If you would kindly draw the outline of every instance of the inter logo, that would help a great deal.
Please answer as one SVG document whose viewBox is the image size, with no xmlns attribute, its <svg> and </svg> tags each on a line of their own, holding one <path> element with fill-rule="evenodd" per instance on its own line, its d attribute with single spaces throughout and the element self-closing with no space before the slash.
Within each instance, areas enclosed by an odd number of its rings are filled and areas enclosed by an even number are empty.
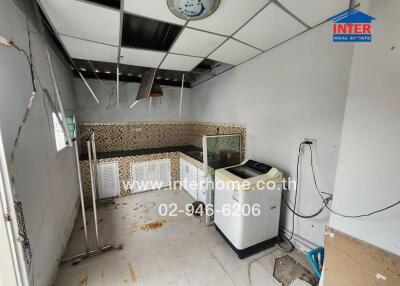
<svg viewBox="0 0 400 286">
<path fill-rule="evenodd" d="M 333 21 L 333 42 L 372 42 L 372 21 L 377 19 L 355 9 L 349 9 L 329 19 Z"/>
</svg>

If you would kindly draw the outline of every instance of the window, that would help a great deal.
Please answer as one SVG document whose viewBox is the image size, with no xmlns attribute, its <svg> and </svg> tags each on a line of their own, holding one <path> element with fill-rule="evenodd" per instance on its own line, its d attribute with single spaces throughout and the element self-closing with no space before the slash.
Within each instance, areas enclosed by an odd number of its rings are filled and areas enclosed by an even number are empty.
<svg viewBox="0 0 400 286">
<path fill-rule="evenodd" d="M 67 146 L 67 139 L 64 133 L 62 125 L 59 122 L 55 113 L 53 111 L 52 115 L 54 132 L 56 145 L 56 149 L 57 151 L 61 151 L 63 149 Z M 69 133 L 71 139 L 75 139 L 76 137 L 76 123 L 74 114 L 70 113 L 71 112 L 66 112 L 65 116 L 66 116 L 67 125 Z M 62 121 L 61 115 L 59 112 L 59 116 Z"/>
</svg>

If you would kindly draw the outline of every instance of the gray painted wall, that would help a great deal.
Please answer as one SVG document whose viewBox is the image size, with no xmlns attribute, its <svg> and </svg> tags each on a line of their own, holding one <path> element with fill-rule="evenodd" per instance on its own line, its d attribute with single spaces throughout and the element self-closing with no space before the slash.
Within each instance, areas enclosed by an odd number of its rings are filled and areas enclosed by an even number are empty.
<svg viewBox="0 0 400 286">
<path fill-rule="evenodd" d="M 35 100 L 27 122 L 23 128 L 17 152 L 13 170 L 16 182 L 16 194 L 18 199 L 22 201 L 28 234 L 31 243 L 33 254 L 33 265 L 30 270 L 30 275 L 36 285 L 50 285 L 57 269 L 58 263 L 69 237 L 76 213 L 76 204 L 78 196 L 78 189 L 74 151 L 70 148 L 56 154 L 55 140 L 49 124 L 52 126 L 51 115 L 48 119 L 43 103 L 42 93 L 40 91 Z M 24 115 L 32 89 L 30 74 L 27 62 L 23 55 L 14 49 L 0 45 L 0 125 L 2 132 L 7 156 L 9 161 L 18 126 Z M 12 40 L 21 47 L 28 51 L 26 23 L 26 17 L 15 5 L 12 0 L 1 0 L 0 5 L 0 34 Z M 42 84 L 54 94 L 45 52 L 44 42 L 35 30 L 32 34 L 32 45 L 33 61 Z M 72 78 L 70 72 L 52 52 L 55 70 L 65 107 L 74 111 L 76 107 Z"/>
<path fill-rule="evenodd" d="M 369 14 L 377 18 L 373 25 L 373 43 L 364 45 L 357 45 L 354 52 L 348 98 L 344 122 L 342 139 L 335 188 L 334 209 L 347 214 L 361 214 L 380 209 L 400 200 L 400 182 L 398 178 L 400 170 L 399 132 L 400 120 L 400 98 L 399 94 L 400 86 L 400 23 L 399 18 L 400 2 L 395 0 L 386 1 L 370 1 Z M 351 235 L 396 254 L 400 256 L 400 230 L 399 226 L 400 206 L 375 216 L 361 219 L 347 219 L 332 215 L 330 222 L 331 226 Z"/>
<path fill-rule="evenodd" d="M 353 48 L 353 45 L 331 43 L 331 24 L 327 23 L 312 30 L 196 88 L 192 92 L 192 103 L 193 121 L 204 121 L 238 122 L 248 124 L 247 149 L 248 157 L 276 166 L 295 179 L 298 144 L 306 137 L 317 139 L 316 156 L 317 176 L 323 191 L 332 192 L 335 178 L 339 146 L 347 92 Z M 299 213 L 310 214 L 321 208 L 322 204 L 312 182 L 308 151 L 303 162 L 302 181 L 298 207 Z M 312 220 L 295 219 L 295 233 L 307 241 L 317 245 L 323 245 L 324 228 L 328 221 L 330 215 L 326 212 Z M 282 224 L 286 229 L 291 229 L 291 214 L 283 211 Z M 290 192 L 289 202 L 294 202 L 294 192 Z"/>
<path fill-rule="evenodd" d="M 120 103 L 118 111 L 116 107 L 116 92 L 111 97 L 111 90 L 115 87 L 116 83 L 111 81 L 103 81 L 103 86 L 99 80 L 90 80 L 90 84 L 93 90 L 100 101 L 100 104 L 97 104 L 89 92 L 82 79 L 75 79 L 75 87 L 77 96 L 79 116 L 80 122 L 121 122 L 144 121 L 178 121 L 180 95 L 181 89 L 173 87 L 163 87 L 164 96 L 161 98 L 153 98 L 152 103 L 151 112 L 148 113 L 149 99 L 142 100 L 131 109 L 129 107 L 135 99 L 140 85 L 136 83 L 121 83 L 120 90 Z M 184 89 L 182 108 L 182 114 L 181 121 L 188 121 L 191 117 L 191 89 Z"/>
</svg>

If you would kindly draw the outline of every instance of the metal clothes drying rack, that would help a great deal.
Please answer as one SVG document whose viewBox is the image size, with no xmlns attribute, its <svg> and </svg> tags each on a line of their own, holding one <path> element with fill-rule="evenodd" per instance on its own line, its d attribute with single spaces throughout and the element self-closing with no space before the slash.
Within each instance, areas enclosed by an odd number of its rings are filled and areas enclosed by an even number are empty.
<svg viewBox="0 0 400 286">
<path fill-rule="evenodd" d="M 94 219 L 95 232 L 96 240 L 96 250 L 90 250 L 89 248 L 86 213 L 83 193 L 81 173 L 80 172 L 80 166 L 78 145 L 78 141 L 76 138 L 74 141 L 75 152 L 77 165 L 78 176 L 80 196 L 82 216 L 85 240 L 85 252 L 74 256 L 68 257 L 62 260 L 61 263 L 72 262 L 74 266 L 79 263 L 82 259 L 93 257 L 112 250 L 121 250 L 123 247 L 121 243 L 115 246 L 107 245 L 100 246 L 99 237 L 98 223 L 97 210 L 97 200 L 96 198 L 98 185 L 97 178 L 97 172 L 96 168 L 97 164 L 97 161 L 94 132 L 90 131 L 80 136 L 80 139 L 86 141 L 88 153 L 89 166 L 91 182 L 92 199 Z"/>
</svg>

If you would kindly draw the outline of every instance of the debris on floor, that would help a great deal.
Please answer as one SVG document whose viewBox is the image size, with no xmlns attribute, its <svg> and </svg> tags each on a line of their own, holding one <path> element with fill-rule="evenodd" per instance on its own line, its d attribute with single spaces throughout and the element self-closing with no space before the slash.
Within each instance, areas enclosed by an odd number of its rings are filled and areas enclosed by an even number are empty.
<svg viewBox="0 0 400 286">
<path fill-rule="evenodd" d="M 284 286 L 290 286 L 298 279 L 308 283 L 309 284 L 294 284 L 297 285 L 305 285 L 318 286 L 318 279 L 308 270 L 303 266 L 288 255 L 276 259 L 274 269 L 273 276 Z"/>
</svg>

